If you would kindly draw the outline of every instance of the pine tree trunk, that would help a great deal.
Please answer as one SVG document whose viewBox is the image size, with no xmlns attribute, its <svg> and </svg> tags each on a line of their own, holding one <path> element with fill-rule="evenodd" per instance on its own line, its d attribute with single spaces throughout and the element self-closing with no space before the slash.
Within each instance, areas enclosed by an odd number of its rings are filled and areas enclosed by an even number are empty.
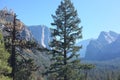
<svg viewBox="0 0 120 80">
<path fill-rule="evenodd" d="M 16 21 L 15 23 L 16 19 L 16 15 L 14 15 L 13 27 L 12 38 L 12 51 L 11 58 L 12 70 L 12 74 L 13 80 L 15 80 L 15 71 L 16 65 L 15 52 L 15 42 L 14 44 L 15 38 L 15 33 L 16 33 L 15 29 Z"/>
<path fill-rule="evenodd" d="M 67 64 L 67 56 L 66 45 L 67 45 L 66 42 L 66 10 L 65 12 L 65 17 L 64 30 L 64 62 L 65 68 Z M 67 79 L 66 69 L 65 70 L 64 80 L 68 80 Z"/>
<path fill-rule="evenodd" d="M 68 64 L 67 63 L 66 58 L 67 58 L 66 51 L 65 49 L 64 54 L 64 65 Z M 64 80 L 67 80 L 66 68 L 65 71 Z M 66 67 L 66 66 L 65 65 L 65 67 Z"/>
</svg>

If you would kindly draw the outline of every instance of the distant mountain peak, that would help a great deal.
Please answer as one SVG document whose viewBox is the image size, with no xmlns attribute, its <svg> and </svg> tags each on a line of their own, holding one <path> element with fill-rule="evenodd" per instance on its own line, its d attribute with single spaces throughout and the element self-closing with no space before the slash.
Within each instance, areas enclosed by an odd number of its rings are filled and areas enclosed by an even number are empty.
<svg viewBox="0 0 120 80">
<path fill-rule="evenodd" d="M 90 42 L 87 47 L 86 52 L 85 58 L 87 59 L 94 60 L 107 60 L 112 59 L 118 57 L 120 57 L 120 53 L 119 55 L 120 51 L 120 34 L 117 33 L 112 31 L 107 32 L 103 31 L 102 31 L 97 39 L 95 40 L 90 41 Z"/>
<path fill-rule="evenodd" d="M 104 42 L 105 44 L 109 44 L 116 40 L 118 36 L 118 34 L 112 31 L 107 32 L 103 31 L 102 31 L 99 36 L 97 40 L 101 42 Z"/>
</svg>

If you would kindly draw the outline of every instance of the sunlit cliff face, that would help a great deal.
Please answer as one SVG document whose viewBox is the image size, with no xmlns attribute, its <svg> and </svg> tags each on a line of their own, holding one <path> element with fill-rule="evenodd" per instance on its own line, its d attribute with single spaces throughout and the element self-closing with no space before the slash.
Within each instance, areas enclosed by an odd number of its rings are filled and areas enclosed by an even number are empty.
<svg viewBox="0 0 120 80">
<path fill-rule="evenodd" d="M 0 23 L 11 29 L 12 27 L 13 29 L 13 23 L 15 15 L 13 11 L 12 10 L 2 9 L 4 10 L 0 10 Z M 15 23 L 16 27 L 15 26 L 16 30 L 20 31 L 21 30 L 22 30 L 24 24 L 18 19 L 17 18 L 15 19 L 16 25 Z"/>
</svg>

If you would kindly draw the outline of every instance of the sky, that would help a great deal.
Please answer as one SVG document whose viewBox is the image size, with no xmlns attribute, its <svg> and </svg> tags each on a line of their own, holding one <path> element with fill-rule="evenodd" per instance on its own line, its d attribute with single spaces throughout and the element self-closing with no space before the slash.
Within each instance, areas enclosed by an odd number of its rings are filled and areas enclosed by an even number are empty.
<svg viewBox="0 0 120 80">
<path fill-rule="evenodd" d="M 82 32 L 83 36 L 83 40 L 91 38 L 97 38 L 101 31 L 114 31 L 118 33 L 120 33 L 120 0 L 71 0 L 74 5 L 74 6 L 78 13 L 78 16 L 81 20 L 81 22 L 79 26 L 83 26 Z M 45 25 L 49 27 L 51 27 L 51 22 L 52 24 L 53 20 L 51 16 L 52 14 L 54 15 L 56 10 L 60 4 L 61 0 L 0 0 L 0 9 L 4 9 L 2 8 L 7 7 L 8 9 L 12 9 L 18 16 L 17 18 L 21 20 L 25 24 L 29 26 L 32 25 Z"/>
</svg>

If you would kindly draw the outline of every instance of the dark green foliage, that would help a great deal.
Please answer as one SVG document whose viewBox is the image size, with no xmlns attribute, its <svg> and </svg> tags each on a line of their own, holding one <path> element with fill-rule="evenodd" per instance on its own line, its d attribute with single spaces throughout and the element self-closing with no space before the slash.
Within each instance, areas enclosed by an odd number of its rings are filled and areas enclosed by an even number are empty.
<svg viewBox="0 0 120 80">
<path fill-rule="evenodd" d="M 118 80 L 120 80 L 120 74 L 118 77 Z"/>
<path fill-rule="evenodd" d="M 120 62 L 119 64 L 120 58 L 117 58 L 117 59 L 105 61 L 87 61 L 85 62 L 90 63 L 95 65 L 95 68 L 94 68 L 89 71 L 90 70 L 85 71 L 84 69 L 83 74 L 86 74 L 87 72 L 87 79 L 90 80 L 118 80 L 120 72 Z"/>
<path fill-rule="evenodd" d="M 19 55 L 18 63 L 17 64 L 17 68 L 15 76 L 15 80 L 35 80 L 34 73 L 34 71 L 38 70 L 37 69 L 37 67 L 32 59 L 25 60 L 27 59 L 24 60 L 22 57 L 21 60 Z"/>
<path fill-rule="evenodd" d="M 51 73 L 54 79 L 57 80 L 79 80 L 80 76 L 79 71 L 81 70 L 80 59 L 78 57 L 79 55 L 77 53 L 81 47 L 82 46 L 76 46 L 75 44 L 76 40 L 82 38 L 82 33 L 81 35 L 82 27 L 79 27 L 80 19 L 78 17 L 77 11 L 75 9 L 73 5 L 70 0 L 63 0 L 61 3 L 61 5 L 59 5 L 57 10 L 56 11 L 55 15 L 52 15 L 54 22 L 52 23 L 53 27 L 54 25 L 55 27 L 51 29 L 53 39 L 50 45 L 52 49 L 52 51 L 50 53 L 52 54 L 52 58 L 51 59 L 53 62 L 53 64 L 51 64 L 49 69 L 47 73 Z"/>
<path fill-rule="evenodd" d="M 20 43 L 16 41 L 15 44 L 17 44 L 16 47 L 18 49 L 15 49 L 16 54 L 15 59 L 16 59 L 15 66 L 15 71 L 14 75 L 15 75 L 14 79 L 17 80 L 34 80 L 34 72 L 37 71 L 37 67 L 34 61 L 35 60 L 33 60 L 28 57 L 26 57 L 22 54 L 23 52 L 22 53 L 23 49 L 31 49 L 31 48 L 36 46 L 32 45 L 35 43 L 30 41 L 26 42 L 28 41 L 23 41 L 23 44 L 22 42 Z M 9 39 L 7 36 L 5 37 L 4 38 L 6 42 L 5 41 L 6 46 L 10 46 L 8 47 L 6 47 L 9 52 L 11 53 L 11 44 L 10 44 L 11 42 L 7 39 Z M 12 63 L 11 59 L 10 57 L 9 61 L 10 65 Z M 9 45 L 7 45 L 8 43 Z"/>
<path fill-rule="evenodd" d="M 5 49 L 2 35 L 0 32 L 0 80 L 11 80 L 10 76 L 11 70 L 11 68 L 9 64 L 8 65 L 8 60 L 10 56 L 10 55 Z"/>
<path fill-rule="evenodd" d="M 27 41 L 26 44 L 26 48 L 29 48 L 30 49 L 34 47 L 34 48 L 38 46 L 37 45 L 35 41 Z"/>
</svg>

